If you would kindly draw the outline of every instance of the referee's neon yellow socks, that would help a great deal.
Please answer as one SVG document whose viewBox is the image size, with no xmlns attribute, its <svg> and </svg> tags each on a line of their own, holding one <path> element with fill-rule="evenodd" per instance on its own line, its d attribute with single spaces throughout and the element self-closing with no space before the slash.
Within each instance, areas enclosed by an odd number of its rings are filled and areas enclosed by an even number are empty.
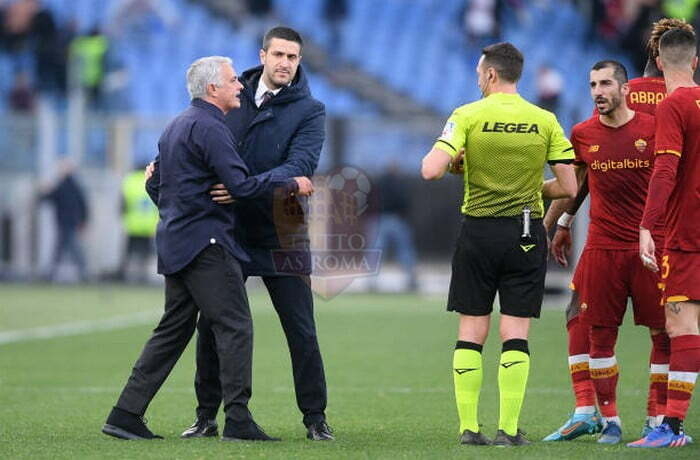
<svg viewBox="0 0 700 460">
<path fill-rule="evenodd" d="M 529 373 L 530 359 L 527 340 L 521 339 L 512 339 L 504 342 L 499 367 L 498 380 L 500 399 L 499 429 L 503 430 L 506 434 L 513 436 L 517 434 L 519 417 L 524 397 Z"/>
<path fill-rule="evenodd" d="M 460 423 L 460 434 L 467 430 L 474 432 L 480 432 L 479 428 L 477 416 L 478 401 L 481 387 L 483 374 L 482 369 L 482 345 L 471 342 L 458 341 L 455 347 L 453 362 L 453 371 L 456 402 Z"/>
</svg>

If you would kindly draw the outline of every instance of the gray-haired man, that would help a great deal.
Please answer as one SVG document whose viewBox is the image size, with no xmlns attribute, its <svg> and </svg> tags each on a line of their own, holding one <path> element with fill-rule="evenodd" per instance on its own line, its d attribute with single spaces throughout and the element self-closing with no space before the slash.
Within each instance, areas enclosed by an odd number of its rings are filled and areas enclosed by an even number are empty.
<svg viewBox="0 0 700 460">
<path fill-rule="evenodd" d="M 234 214 L 210 199 L 209 190 L 214 184 L 222 183 L 236 199 L 256 198 L 279 186 L 306 196 L 313 190 L 308 178 L 277 180 L 269 173 L 251 176 L 236 151 L 232 134 L 224 123 L 224 114 L 241 106 L 238 96 L 242 87 L 229 58 L 214 56 L 196 60 L 187 71 L 187 84 L 192 100 L 191 106 L 179 115 L 167 126 L 158 143 L 159 180 L 149 182 L 148 192 L 159 209 L 160 219 L 157 232 L 158 271 L 165 276 L 165 310 L 160 322 L 145 346 L 119 399 L 102 430 L 106 434 L 123 439 L 158 439 L 146 426 L 142 418 L 149 404 L 181 355 L 193 334 L 199 313 L 210 322 L 215 336 L 226 417 L 224 440 L 273 440 L 254 422 L 247 405 L 251 395 L 252 322 L 239 261 L 249 258 L 232 236 L 236 224 Z"/>
</svg>

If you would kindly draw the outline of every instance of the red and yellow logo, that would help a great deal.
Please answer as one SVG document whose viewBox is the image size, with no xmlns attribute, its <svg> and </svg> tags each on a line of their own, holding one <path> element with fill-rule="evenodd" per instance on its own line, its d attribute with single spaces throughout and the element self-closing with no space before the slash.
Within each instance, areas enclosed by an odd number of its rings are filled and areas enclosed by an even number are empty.
<svg viewBox="0 0 700 460">
<path fill-rule="evenodd" d="M 640 153 L 642 152 L 646 149 L 648 144 L 647 143 L 644 139 L 640 138 L 641 139 L 636 140 L 634 145 Z"/>
<path fill-rule="evenodd" d="M 599 145 L 591 145 L 589 148 L 588 152 L 598 152 L 600 147 Z"/>
</svg>

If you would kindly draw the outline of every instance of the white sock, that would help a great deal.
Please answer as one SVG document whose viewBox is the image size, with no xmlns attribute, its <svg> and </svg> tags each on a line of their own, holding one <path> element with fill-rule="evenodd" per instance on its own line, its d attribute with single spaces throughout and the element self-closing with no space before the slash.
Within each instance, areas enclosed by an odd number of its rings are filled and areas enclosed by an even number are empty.
<svg viewBox="0 0 700 460">
<path fill-rule="evenodd" d="M 663 422 L 663 420 L 665 416 L 664 414 L 660 414 L 655 417 L 655 425 L 653 426 L 660 426 Z"/>
<path fill-rule="evenodd" d="M 619 426 L 621 427 L 621 420 L 619 416 L 615 416 L 611 417 L 603 417 L 604 421 L 607 425 L 608 422 L 614 422 Z"/>
<path fill-rule="evenodd" d="M 574 414 L 591 414 L 595 413 L 595 406 L 579 406 L 575 408 Z"/>
</svg>

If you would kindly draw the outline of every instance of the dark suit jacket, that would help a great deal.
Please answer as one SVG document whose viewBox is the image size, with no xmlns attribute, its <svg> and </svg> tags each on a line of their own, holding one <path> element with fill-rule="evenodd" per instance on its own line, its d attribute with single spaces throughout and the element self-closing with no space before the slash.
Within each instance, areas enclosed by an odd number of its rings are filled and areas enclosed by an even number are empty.
<svg viewBox="0 0 700 460">
<path fill-rule="evenodd" d="M 237 141 L 237 150 L 253 175 L 268 172 L 278 179 L 299 176 L 312 176 L 317 167 L 325 135 L 325 106 L 312 97 L 303 67 L 299 66 L 294 80 L 291 85 L 285 87 L 267 103 L 259 108 L 255 104 L 254 97 L 262 71 L 262 65 L 243 72 L 241 80 L 244 86 L 241 96 L 241 109 L 227 113 L 225 121 Z M 234 207 L 237 219 L 245 224 L 236 227 L 237 240 L 243 244 L 252 261 L 242 264 L 247 275 L 277 275 L 280 271 L 273 265 L 271 252 L 281 248 L 294 252 L 299 251 L 304 262 L 294 272 L 308 274 L 311 270 L 308 249 L 308 234 L 306 218 L 307 201 L 305 197 L 295 197 L 285 203 L 271 194 L 265 194 L 260 199 L 241 202 Z M 297 216 L 283 215 L 296 206 Z M 296 235 L 281 243 L 279 235 Z"/>
<path fill-rule="evenodd" d="M 276 187 L 285 187 L 285 194 L 296 190 L 296 182 L 291 179 L 275 179 L 270 172 L 251 177 L 248 169 L 237 153 L 233 136 L 224 123 L 224 114 L 217 107 L 200 99 L 194 99 L 189 107 L 168 124 L 158 143 L 159 153 L 156 159 L 156 171 L 147 184 L 147 191 L 158 207 L 160 216 L 156 238 L 158 258 L 158 272 L 166 275 L 175 273 L 182 269 L 209 244 L 220 244 L 238 259 L 245 261 L 249 259 L 234 237 L 236 218 L 230 207 L 213 202 L 208 192 L 215 183 L 223 183 L 234 198 L 240 199 L 253 198 L 268 194 Z"/>
</svg>

